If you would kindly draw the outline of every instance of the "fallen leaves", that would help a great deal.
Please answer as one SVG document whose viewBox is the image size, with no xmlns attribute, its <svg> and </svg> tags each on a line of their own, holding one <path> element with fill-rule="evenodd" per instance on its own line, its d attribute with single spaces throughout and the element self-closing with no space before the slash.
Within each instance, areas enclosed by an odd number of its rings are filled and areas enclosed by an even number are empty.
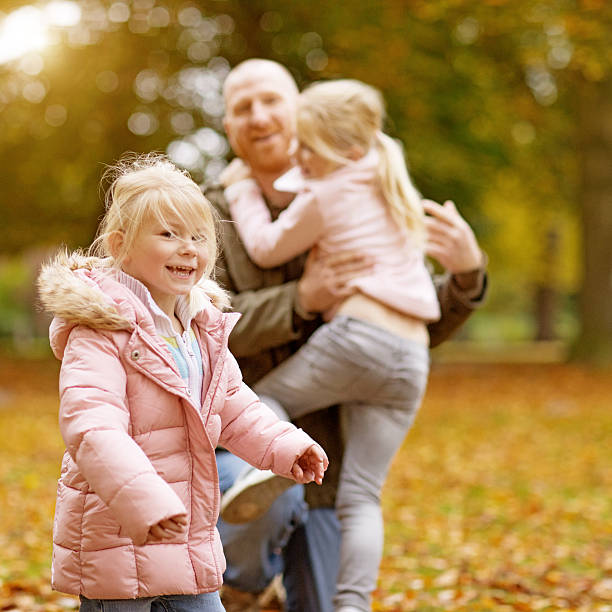
<svg viewBox="0 0 612 612">
<path fill-rule="evenodd" d="M 35 611 L 54 612 L 71 611 L 77 609 L 79 605 L 78 598 L 65 595 L 52 591 L 49 580 L 38 579 L 26 581 L 16 580 L 0 585 L 0 611 Z M 48 578 L 45 574 L 43 578 Z"/>
<path fill-rule="evenodd" d="M 610 555 L 612 548 L 612 448 L 609 443 L 612 421 L 609 404 L 612 388 L 609 372 L 596 372 L 570 366 L 529 366 L 449 365 L 434 367 L 426 400 L 415 425 L 395 461 L 383 495 L 387 546 L 380 574 L 377 610 L 549 610 L 612 611 Z"/>
<path fill-rule="evenodd" d="M 414 427 L 394 463 L 382 496 L 386 525 L 386 548 L 372 609 L 387 612 L 572 610 L 582 612 L 612 612 L 612 413 L 609 408 L 612 389 L 610 373 L 560 365 L 513 366 L 447 364 L 434 367 L 426 400 Z M 53 612 L 75 608 L 77 600 L 51 591 L 49 570 L 55 488 L 63 446 L 57 427 L 57 366 L 52 362 L 17 362 L 0 362 L 0 430 L 5 434 L 0 449 L 0 611 Z"/>
<path fill-rule="evenodd" d="M 0 364 L 0 428 L 4 435 L 0 450 L 0 513 L 3 528 L 0 532 L 0 611 L 17 610 L 27 612 L 56 612 L 78 608 L 78 600 L 52 591 L 50 583 L 51 533 L 55 500 L 55 490 L 64 446 L 57 425 L 57 364 L 51 360 L 33 361 L 1 359 Z"/>
</svg>

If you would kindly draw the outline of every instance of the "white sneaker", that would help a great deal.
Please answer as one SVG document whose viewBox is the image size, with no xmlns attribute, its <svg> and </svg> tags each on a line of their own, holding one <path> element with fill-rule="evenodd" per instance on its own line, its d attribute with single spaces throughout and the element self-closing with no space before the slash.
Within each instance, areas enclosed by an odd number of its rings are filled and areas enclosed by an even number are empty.
<svg viewBox="0 0 612 612">
<path fill-rule="evenodd" d="M 223 520 L 229 523 L 243 523 L 252 521 L 261 517 L 284 491 L 296 484 L 293 480 L 279 476 L 268 470 L 264 471 L 253 468 L 247 471 L 244 475 L 237 478 L 233 486 L 226 490 L 221 499 L 220 515 Z"/>
</svg>

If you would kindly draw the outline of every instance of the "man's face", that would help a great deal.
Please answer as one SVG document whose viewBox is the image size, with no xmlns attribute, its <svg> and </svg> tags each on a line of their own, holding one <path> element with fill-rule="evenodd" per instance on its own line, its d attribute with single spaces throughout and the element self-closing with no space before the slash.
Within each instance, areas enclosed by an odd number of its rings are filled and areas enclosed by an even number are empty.
<svg viewBox="0 0 612 612">
<path fill-rule="evenodd" d="M 231 145 L 237 155 L 247 162 L 255 172 L 283 172 L 291 165 L 290 150 L 295 135 L 296 89 L 289 76 L 265 66 L 259 66 L 252 70 L 240 72 L 232 77 L 225 90 L 226 113 L 224 120 L 224 126 Z"/>
</svg>

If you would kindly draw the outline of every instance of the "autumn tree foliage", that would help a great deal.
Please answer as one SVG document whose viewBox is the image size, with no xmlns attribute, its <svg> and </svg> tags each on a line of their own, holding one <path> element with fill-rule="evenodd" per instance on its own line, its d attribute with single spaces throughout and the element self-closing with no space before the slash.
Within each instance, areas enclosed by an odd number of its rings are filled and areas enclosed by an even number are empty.
<svg viewBox="0 0 612 612">
<path fill-rule="evenodd" d="M 53 27 L 49 46 L 0 64 L 0 160 L 4 169 L 1 219 L 5 234 L 1 249 L 9 253 L 38 244 L 88 244 L 102 209 L 97 184 L 105 166 L 126 150 L 166 150 L 201 181 L 212 181 L 230 152 L 221 130 L 220 84 L 230 67 L 248 56 L 272 57 L 288 66 L 301 86 L 313 80 L 346 76 L 362 79 L 382 89 L 388 105 L 387 131 L 402 140 L 415 182 L 425 196 L 440 200 L 453 198 L 475 229 L 489 257 L 493 284 L 488 309 L 518 317 L 536 309 L 534 337 L 555 337 L 559 310 L 577 303 L 580 322 L 576 356 L 607 361 L 612 354 L 612 304 L 609 189 L 611 52 L 608 40 L 612 21 L 612 6 L 603 0 L 486 0 L 476 3 L 465 0 L 355 1 L 296 0 L 289 5 L 275 0 L 219 0 L 172 2 L 162 0 L 74 0 L 82 15 L 76 25 Z M 3 6 L 6 19 L 19 9 L 46 6 L 15 0 Z"/>
</svg>

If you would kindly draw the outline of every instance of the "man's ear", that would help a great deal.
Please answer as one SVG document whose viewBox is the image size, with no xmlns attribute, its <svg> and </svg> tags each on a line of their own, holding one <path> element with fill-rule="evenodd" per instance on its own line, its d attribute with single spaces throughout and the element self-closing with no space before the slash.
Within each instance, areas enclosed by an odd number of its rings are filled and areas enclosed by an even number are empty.
<svg viewBox="0 0 612 612">
<path fill-rule="evenodd" d="M 242 152 L 233 137 L 231 126 L 231 122 L 225 115 L 223 119 L 223 126 L 229 143 L 236 156 L 241 158 L 243 157 Z"/>
<path fill-rule="evenodd" d="M 123 231 L 117 230 L 109 234 L 107 240 L 111 256 L 116 260 L 118 260 L 125 242 L 125 237 Z"/>
</svg>

